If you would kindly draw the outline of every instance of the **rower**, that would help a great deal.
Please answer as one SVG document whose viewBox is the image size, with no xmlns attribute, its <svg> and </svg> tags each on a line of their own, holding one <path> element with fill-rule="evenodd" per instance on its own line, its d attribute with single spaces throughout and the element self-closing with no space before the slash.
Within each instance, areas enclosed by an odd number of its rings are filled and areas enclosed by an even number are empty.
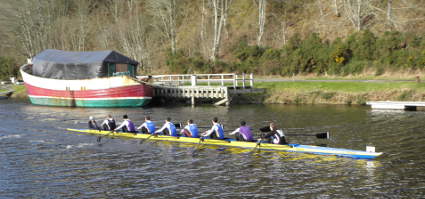
<svg viewBox="0 0 425 199">
<path fill-rule="evenodd" d="M 199 138 L 199 133 L 198 128 L 196 124 L 194 124 L 192 119 L 191 119 L 187 121 L 187 125 L 181 130 L 182 135 L 186 137 Z"/>
<path fill-rule="evenodd" d="M 123 122 L 118 127 L 113 130 L 116 131 L 121 129 L 124 132 L 138 133 L 137 132 L 135 128 L 134 124 L 130 119 L 129 120 L 127 115 L 123 115 Z"/>
<path fill-rule="evenodd" d="M 249 126 L 247 126 L 245 121 L 241 121 L 240 124 L 242 125 L 231 133 L 230 134 L 230 135 L 234 135 L 235 133 L 236 140 L 241 141 L 246 141 L 250 142 L 253 141 L 253 135 L 251 131 Z"/>
<path fill-rule="evenodd" d="M 88 123 L 89 129 L 91 129 L 100 130 L 99 126 L 98 126 L 96 121 L 95 120 L 93 116 L 89 116 L 89 120 Z"/>
<path fill-rule="evenodd" d="M 152 122 L 150 116 L 145 116 L 145 121 L 142 125 L 137 128 L 139 131 L 141 128 L 141 132 L 145 134 L 154 134 L 156 129 L 155 124 L 153 121 Z"/>
<path fill-rule="evenodd" d="M 176 137 L 178 136 L 176 127 L 175 126 L 171 121 L 171 119 L 170 117 L 166 117 L 168 118 L 166 119 L 164 124 L 161 128 L 156 131 L 155 130 L 155 134 L 162 133 L 165 135 L 173 136 Z"/>
<path fill-rule="evenodd" d="M 219 123 L 218 122 L 218 118 L 216 117 L 214 117 L 212 121 L 212 125 L 213 124 L 210 130 L 205 131 L 202 135 L 204 137 L 210 136 L 211 139 L 224 139 L 224 133 L 223 126 Z"/>
<path fill-rule="evenodd" d="M 261 128 L 260 129 L 261 132 L 270 132 L 263 136 L 261 137 L 264 138 L 268 139 L 269 143 L 278 144 L 288 144 L 285 138 L 285 136 L 282 129 L 277 129 L 276 125 L 272 122 L 268 126 Z"/>
<path fill-rule="evenodd" d="M 116 123 L 114 118 L 109 114 L 106 119 L 105 119 L 101 125 L 103 129 L 103 130 L 112 131 L 116 128 Z"/>
</svg>

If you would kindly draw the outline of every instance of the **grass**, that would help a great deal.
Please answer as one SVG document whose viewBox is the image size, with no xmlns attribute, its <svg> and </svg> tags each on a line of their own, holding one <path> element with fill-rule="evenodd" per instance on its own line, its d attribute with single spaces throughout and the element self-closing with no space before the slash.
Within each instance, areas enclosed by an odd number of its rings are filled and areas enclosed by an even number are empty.
<svg viewBox="0 0 425 199">
<path fill-rule="evenodd" d="M 261 88 L 282 90 L 291 91 L 313 92 L 319 90 L 321 91 L 334 92 L 359 93 L 370 92 L 387 91 L 394 90 L 413 89 L 419 91 L 425 91 L 425 83 L 407 82 L 256 82 L 255 87 Z"/>
<path fill-rule="evenodd" d="M 384 101 L 388 100 L 393 101 L 425 101 L 425 83 L 407 82 L 354 82 L 350 81 L 340 82 L 305 82 L 297 81 L 295 82 L 256 82 L 255 87 L 267 89 L 267 93 L 264 97 L 263 103 L 274 103 L 297 104 L 366 104 L 367 101 Z"/>
</svg>

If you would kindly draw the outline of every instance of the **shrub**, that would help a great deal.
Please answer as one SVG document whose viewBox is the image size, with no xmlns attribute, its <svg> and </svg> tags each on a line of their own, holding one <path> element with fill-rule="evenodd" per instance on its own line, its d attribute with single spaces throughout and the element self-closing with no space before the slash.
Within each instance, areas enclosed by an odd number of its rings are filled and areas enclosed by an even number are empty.
<svg viewBox="0 0 425 199">
<path fill-rule="evenodd" d="M 13 77 L 17 77 L 18 76 L 19 68 L 17 65 L 17 63 L 14 58 L 8 57 L 1 57 L 0 55 L 0 79 L 4 79 L 5 80 L 13 76 Z"/>
</svg>

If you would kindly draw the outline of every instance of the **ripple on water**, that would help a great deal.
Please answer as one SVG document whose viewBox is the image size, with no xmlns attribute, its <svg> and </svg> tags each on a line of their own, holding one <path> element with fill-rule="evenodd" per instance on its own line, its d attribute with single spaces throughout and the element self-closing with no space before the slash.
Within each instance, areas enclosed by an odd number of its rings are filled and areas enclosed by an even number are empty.
<svg viewBox="0 0 425 199">
<path fill-rule="evenodd" d="M 425 164 L 422 153 L 425 149 L 425 138 L 423 121 L 425 116 L 424 112 L 380 113 L 370 111 L 361 107 L 311 106 L 234 106 L 229 108 L 195 107 L 177 107 L 137 109 L 91 109 L 42 107 L 16 104 L 4 106 L 0 105 L 0 117 L 6 124 L 13 124 L 17 128 L 0 127 L 0 197 L 13 198 L 207 198 L 213 197 L 220 198 L 369 198 L 391 197 L 396 198 L 421 198 L 424 194 L 425 180 Z M 113 113 L 117 118 L 125 113 L 131 116 L 132 120 L 138 123 L 143 120 L 144 113 L 148 113 L 157 120 L 169 116 L 182 121 L 189 118 L 196 118 L 199 125 L 208 125 L 212 115 L 217 115 L 229 129 L 239 122 L 241 114 L 253 128 L 257 129 L 265 124 L 262 120 L 273 120 L 285 127 L 298 127 L 308 129 L 307 134 L 329 129 L 335 141 L 319 140 L 310 137 L 289 139 L 302 143 L 320 144 L 324 143 L 331 147 L 363 149 L 368 142 L 374 144 L 378 151 L 384 151 L 386 155 L 375 161 L 369 161 L 304 154 L 264 152 L 253 153 L 249 150 L 244 150 L 203 146 L 193 152 L 199 145 L 181 144 L 150 141 L 141 145 L 135 140 L 102 138 L 101 144 L 96 142 L 97 136 L 70 133 L 64 132 L 64 128 L 84 128 L 86 124 L 85 120 L 90 114 L 102 119 L 108 113 Z"/>
</svg>

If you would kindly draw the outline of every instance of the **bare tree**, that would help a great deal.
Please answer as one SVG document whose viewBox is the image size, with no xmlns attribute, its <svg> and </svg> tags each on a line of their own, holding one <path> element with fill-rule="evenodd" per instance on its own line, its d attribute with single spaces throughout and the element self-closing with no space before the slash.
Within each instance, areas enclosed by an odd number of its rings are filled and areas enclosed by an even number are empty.
<svg viewBox="0 0 425 199">
<path fill-rule="evenodd" d="M 89 8 L 91 1 L 89 0 L 77 0 L 75 1 L 76 5 L 76 18 L 78 18 L 74 21 L 76 22 L 75 29 L 71 34 L 70 43 L 71 41 L 71 48 L 72 50 L 81 51 L 85 51 L 86 49 L 86 41 L 88 36 L 89 28 L 88 20 L 89 18 Z"/>
<path fill-rule="evenodd" d="M 152 13 L 158 20 L 159 23 L 155 24 L 157 28 L 161 31 L 165 38 L 169 39 L 172 54 L 175 54 L 176 50 L 176 42 L 177 44 L 176 37 L 176 33 L 177 11 L 178 7 L 177 9 L 178 4 L 176 4 L 176 0 L 150 0 L 149 3 Z"/>
<path fill-rule="evenodd" d="M 318 6 L 320 15 L 322 18 L 323 14 L 323 8 L 324 10 L 322 3 L 323 5 L 322 0 L 317 0 L 317 2 L 316 2 Z"/>
<path fill-rule="evenodd" d="M 344 0 L 345 15 L 351 22 L 354 28 L 358 31 L 362 30 L 364 26 L 373 14 L 372 13 L 370 7 L 370 1 L 372 0 Z"/>
<path fill-rule="evenodd" d="M 261 44 L 262 37 L 264 33 L 264 29 L 266 20 L 266 0 L 259 0 L 258 3 L 258 21 L 259 29 L 257 37 L 257 45 L 260 46 Z"/>
<path fill-rule="evenodd" d="M 387 21 L 390 26 L 393 26 L 392 17 L 392 0 L 388 0 L 387 5 L 387 12 L 386 17 L 387 15 Z"/>
<path fill-rule="evenodd" d="M 201 14 L 200 29 L 200 34 L 201 48 L 203 55 L 205 55 L 209 54 L 209 42 L 207 42 L 207 24 L 208 20 L 205 19 L 208 17 L 208 11 L 206 3 L 206 0 L 202 0 L 201 8 L 200 10 Z"/>
<path fill-rule="evenodd" d="M 210 60 L 215 61 L 218 55 L 220 46 L 222 30 L 224 25 L 226 21 L 227 15 L 231 1 L 232 0 L 210 0 L 213 6 L 213 14 L 214 12 L 213 19 L 213 28 L 214 26 L 213 33 L 213 42 L 211 52 Z"/>
<path fill-rule="evenodd" d="M 148 28 L 150 24 L 146 22 L 148 17 L 142 13 L 140 1 L 136 0 L 128 0 L 126 5 L 120 0 L 114 0 L 114 3 L 119 5 L 112 5 L 113 10 L 117 9 L 118 11 L 114 17 L 117 21 L 117 23 L 114 22 L 113 31 L 114 29 L 117 33 L 112 35 L 107 32 L 114 32 L 105 26 L 103 28 L 105 32 L 102 37 L 109 38 L 109 40 L 115 40 L 120 49 L 125 54 L 132 58 L 141 63 L 141 68 L 145 70 L 145 72 L 148 71 L 150 56 L 149 49 L 146 43 L 148 39 Z M 132 13 L 125 14 L 123 13 L 130 12 Z"/>
<path fill-rule="evenodd" d="M 24 51 L 23 54 L 28 57 L 33 57 L 37 53 L 52 46 L 54 40 L 50 39 L 55 21 L 58 16 L 55 7 L 55 1 L 49 0 L 41 1 L 43 0 L 37 0 L 35 1 L 25 1 L 22 6 L 18 12 L 17 17 L 18 28 L 17 31 L 17 35 Z"/>
<path fill-rule="evenodd" d="M 281 24 L 282 30 L 282 37 L 283 45 L 286 45 L 287 43 L 287 24 L 285 20 L 282 20 Z"/>
<path fill-rule="evenodd" d="M 146 28 L 147 26 L 142 17 L 143 16 L 133 16 L 133 20 L 128 24 L 128 27 L 120 27 L 119 42 L 125 54 L 142 63 L 148 56 L 148 52 L 145 44 L 147 39 Z"/>
<path fill-rule="evenodd" d="M 334 6 L 335 16 L 340 17 L 339 7 L 338 4 L 338 0 L 333 0 L 334 4 L 333 8 Z"/>
</svg>

